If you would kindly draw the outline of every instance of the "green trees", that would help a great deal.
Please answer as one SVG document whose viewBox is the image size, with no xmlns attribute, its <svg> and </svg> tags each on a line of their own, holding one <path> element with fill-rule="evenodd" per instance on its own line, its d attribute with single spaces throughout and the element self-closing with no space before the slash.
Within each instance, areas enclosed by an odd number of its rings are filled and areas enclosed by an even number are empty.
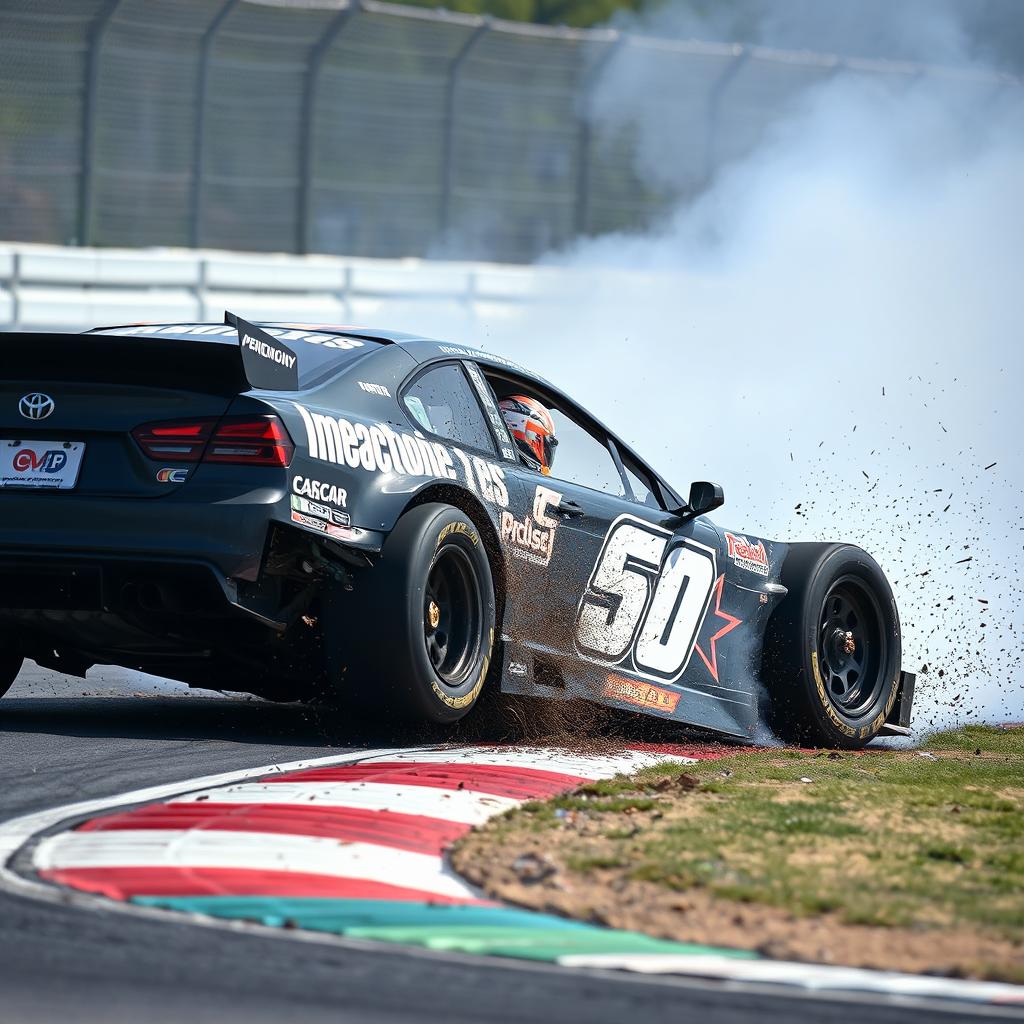
<svg viewBox="0 0 1024 1024">
<path fill-rule="evenodd" d="M 562 24 L 579 28 L 589 27 L 607 22 L 618 9 L 636 10 L 653 5 L 652 0 L 448 0 L 442 6 L 462 13 L 487 14 L 502 19 L 557 25 Z M 438 6 L 431 0 L 405 0 L 426 7 Z"/>
</svg>

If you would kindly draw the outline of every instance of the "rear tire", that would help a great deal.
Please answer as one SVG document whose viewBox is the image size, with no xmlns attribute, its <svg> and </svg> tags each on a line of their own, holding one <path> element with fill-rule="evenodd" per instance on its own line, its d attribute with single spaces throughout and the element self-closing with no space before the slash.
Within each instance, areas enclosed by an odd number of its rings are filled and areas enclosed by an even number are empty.
<svg viewBox="0 0 1024 1024">
<path fill-rule="evenodd" d="M 16 679 L 23 665 L 24 659 L 22 655 L 9 653 L 0 653 L 0 697 L 7 693 Z"/>
<path fill-rule="evenodd" d="M 451 724 L 465 716 L 476 704 L 492 661 L 496 619 L 494 585 L 485 545 L 476 526 L 460 509 L 432 502 L 405 512 L 386 541 L 379 562 L 358 575 L 353 593 L 344 595 L 326 641 L 332 690 L 339 698 L 377 716 Z"/>
<path fill-rule="evenodd" d="M 782 567 L 782 582 L 789 590 L 768 624 L 761 675 L 768 687 L 768 719 L 775 733 L 785 741 L 826 747 L 859 748 L 875 737 L 891 711 L 898 692 L 901 658 L 900 624 L 892 591 L 879 565 L 857 546 L 838 544 L 793 544 Z"/>
</svg>

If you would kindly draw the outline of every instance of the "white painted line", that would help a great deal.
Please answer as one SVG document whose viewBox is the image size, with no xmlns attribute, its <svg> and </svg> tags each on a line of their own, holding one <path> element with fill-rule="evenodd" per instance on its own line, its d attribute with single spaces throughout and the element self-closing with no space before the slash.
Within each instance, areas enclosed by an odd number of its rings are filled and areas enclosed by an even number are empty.
<svg viewBox="0 0 1024 1024">
<path fill-rule="evenodd" d="M 253 782 L 191 792 L 168 802 L 177 804 L 198 802 L 275 804 L 365 809 L 425 816 L 468 825 L 480 825 L 495 815 L 517 806 L 519 800 L 466 790 L 445 790 L 422 786 L 403 786 L 399 784 L 368 782 L 291 782 L 283 781 L 267 783 Z"/>
<path fill-rule="evenodd" d="M 935 998 L 997 1004 L 1024 1005 L 1024 986 L 814 964 L 771 960 L 750 960 L 711 955 L 653 954 L 620 955 L 610 954 L 582 954 L 559 957 L 558 962 L 564 966 L 626 970 L 648 974 L 674 974 L 762 983 L 793 985 L 816 991 L 868 992 L 919 998 Z"/>
<path fill-rule="evenodd" d="M 447 869 L 442 859 L 434 855 L 410 852 L 368 843 L 346 843 L 331 838 L 252 832 L 231 832 L 196 829 L 178 830 L 143 829 L 90 832 L 65 832 L 42 840 L 35 850 L 34 865 L 39 871 L 99 868 L 202 868 L 277 871 L 384 882 L 439 895 L 473 899 L 478 893 Z"/>
</svg>

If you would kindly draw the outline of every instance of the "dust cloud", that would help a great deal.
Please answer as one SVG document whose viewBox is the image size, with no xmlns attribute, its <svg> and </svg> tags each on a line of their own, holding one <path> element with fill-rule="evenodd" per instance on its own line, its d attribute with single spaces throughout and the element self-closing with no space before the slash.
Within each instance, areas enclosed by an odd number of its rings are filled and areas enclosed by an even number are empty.
<svg viewBox="0 0 1024 1024">
<path fill-rule="evenodd" d="M 715 521 L 732 528 L 781 539 L 852 540 L 876 556 L 894 585 L 903 623 L 905 668 L 920 670 L 916 720 L 920 729 L 959 722 L 1024 720 L 1024 672 L 1019 651 L 1024 625 L 1022 582 L 1024 450 L 1020 388 L 1024 368 L 1024 88 L 1012 81 L 951 87 L 947 76 L 927 75 L 902 85 L 842 73 L 800 94 L 770 121 L 756 150 L 720 169 L 697 195 L 690 194 L 647 231 L 587 239 L 543 261 L 573 271 L 559 292 L 507 319 L 481 317 L 475 324 L 421 308 L 385 310 L 382 320 L 499 352 L 538 370 L 591 408 L 684 492 L 691 479 L 721 481 L 728 499 Z M 673 153 L 688 141 L 676 137 L 642 70 L 631 77 L 620 74 L 597 97 L 594 116 L 599 123 L 631 121 L 638 143 L 636 173 L 656 188 L 672 184 Z M 913 58 L 930 38 L 938 59 L 988 74 L 946 5 L 936 5 L 930 21 L 917 21 Z M 672 27 L 671 7 L 643 31 Z"/>
</svg>

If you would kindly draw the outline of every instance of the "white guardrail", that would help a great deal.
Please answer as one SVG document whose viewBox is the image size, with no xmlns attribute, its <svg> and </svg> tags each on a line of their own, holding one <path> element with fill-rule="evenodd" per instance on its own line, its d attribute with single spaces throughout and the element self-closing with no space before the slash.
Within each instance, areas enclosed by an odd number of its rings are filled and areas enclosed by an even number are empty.
<svg viewBox="0 0 1024 1024">
<path fill-rule="evenodd" d="M 409 259 L 389 260 L 335 257 L 244 254 L 207 250 L 77 248 L 0 242 L 0 330 L 74 330 L 139 321 L 220 321 L 225 309 L 238 310 L 255 319 L 300 319 L 305 322 L 342 323 L 375 323 L 384 309 L 400 303 L 448 310 L 467 319 L 500 317 L 525 302 L 532 302 L 580 275 L 554 268 Z"/>
</svg>

